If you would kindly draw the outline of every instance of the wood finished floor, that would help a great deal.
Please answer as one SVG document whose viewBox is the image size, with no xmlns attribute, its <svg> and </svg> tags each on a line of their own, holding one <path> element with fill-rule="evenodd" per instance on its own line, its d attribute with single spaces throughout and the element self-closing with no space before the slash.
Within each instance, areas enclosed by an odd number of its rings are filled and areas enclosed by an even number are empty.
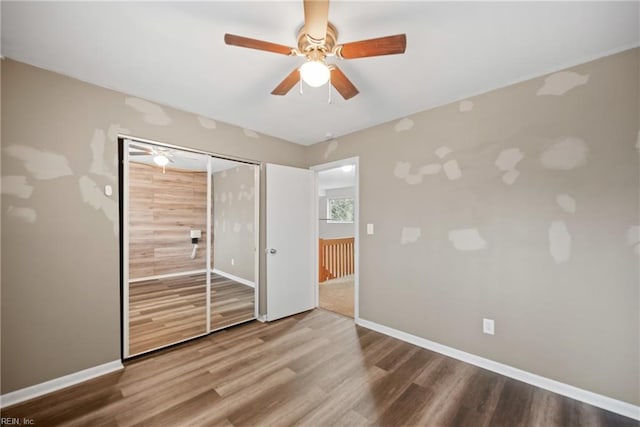
<svg viewBox="0 0 640 427">
<path fill-rule="evenodd" d="M 285 426 L 294 425 L 317 426 L 531 426 L 638 426 L 637 422 L 423 349 L 354 325 L 351 319 L 323 310 L 314 310 L 271 323 L 249 322 L 127 363 L 124 370 L 3 410 L 2 417 L 29 417 L 38 425 L 101 426 Z"/>
<path fill-rule="evenodd" d="M 157 279 L 131 283 L 129 290 L 129 332 L 130 354 L 136 354 L 164 346 L 206 333 L 206 274 L 198 274 L 171 278 Z M 254 289 L 212 273 L 211 284 L 211 328 L 216 329 L 250 319 L 254 318 Z"/>
<path fill-rule="evenodd" d="M 255 318 L 254 307 L 254 288 L 234 281 L 216 274 L 212 274 L 211 281 L 211 329 L 215 330 L 244 321 Z"/>
</svg>

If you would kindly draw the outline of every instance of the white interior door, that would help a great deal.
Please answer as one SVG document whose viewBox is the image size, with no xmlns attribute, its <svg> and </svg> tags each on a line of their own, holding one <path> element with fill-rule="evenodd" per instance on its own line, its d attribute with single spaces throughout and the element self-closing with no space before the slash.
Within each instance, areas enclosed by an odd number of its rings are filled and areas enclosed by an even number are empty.
<svg viewBox="0 0 640 427">
<path fill-rule="evenodd" d="M 267 321 L 274 320 L 315 308 L 314 272 L 313 212 L 314 206 L 314 173 L 309 170 L 278 165 L 266 164 L 266 198 L 267 302 Z"/>
</svg>

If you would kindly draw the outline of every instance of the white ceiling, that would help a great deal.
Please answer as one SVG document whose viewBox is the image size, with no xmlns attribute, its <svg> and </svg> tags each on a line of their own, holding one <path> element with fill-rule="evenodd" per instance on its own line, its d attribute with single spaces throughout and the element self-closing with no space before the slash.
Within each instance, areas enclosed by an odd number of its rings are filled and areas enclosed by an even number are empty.
<svg viewBox="0 0 640 427">
<path fill-rule="evenodd" d="M 327 105 L 328 88 L 306 89 L 302 97 L 295 88 L 283 98 L 269 93 L 294 68 L 301 64 L 302 59 L 224 45 L 223 36 L 226 32 L 294 46 L 296 31 L 303 21 L 302 1 L 223 2 L 2 2 L 2 55 L 123 92 L 305 145 L 346 134 L 612 53 L 639 45 L 639 2 L 462 2 L 332 1 L 328 17 L 338 27 L 340 43 L 400 33 L 407 33 L 407 54 L 343 61 L 339 64 L 361 93 L 347 102 L 334 92 L 332 105 Z"/>
</svg>

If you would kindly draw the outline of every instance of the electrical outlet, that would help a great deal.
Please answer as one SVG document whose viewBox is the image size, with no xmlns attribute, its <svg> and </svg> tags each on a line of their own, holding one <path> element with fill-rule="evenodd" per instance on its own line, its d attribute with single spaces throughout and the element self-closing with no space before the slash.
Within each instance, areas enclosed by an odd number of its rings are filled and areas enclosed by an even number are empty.
<svg viewBox="0 0 640 427">
<path fill-rule="evenodd" d="M 494 335 L 495 331 L 494 324 L 494 320 L 492 319 L 483 318 L 483 333 L 491 335 Z"/>
</svg>

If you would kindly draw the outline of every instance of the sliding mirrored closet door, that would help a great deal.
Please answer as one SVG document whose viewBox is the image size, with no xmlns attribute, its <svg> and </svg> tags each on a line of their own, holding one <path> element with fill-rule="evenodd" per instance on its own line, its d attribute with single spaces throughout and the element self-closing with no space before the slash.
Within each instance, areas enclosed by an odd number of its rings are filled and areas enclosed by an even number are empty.
<svg viewBox="0 0 640 427">
<path fill-rule="evenodd" d="M 212 162 L 211 186 L 213 190 L 213 235 L 211 289 L 211 313 L 210 324 L 211 330 L 215 330 L 255 318 L 255 293 L 257 252 L 256 227 L 257 211 L 256 180 L 258 166 L 214 158 Z"/>
<path fill-rule="evenodd" d="M 208 156 L 201 154 L 132 141 L 128 148 L 128 222 L 129 254 L 128 297 L 129 355 L 134 355 L 187 339 L 207 332 L 206 319 L 207 315 L 206 258 L 207 223 Z"/>
<path fill-rule="evenodd" d="M 123 293 L 124 357 L 130 357 L 206 334 L 212 331 L 255 318 L 256 233 L 257 203 L 255 195 L 257 166 L 214 157 L 203 153 L 139 141 L 127 140 L 124 146 L 123 230 L 126 242 L 124 273 L 125 288 Z"/>
</svg>

